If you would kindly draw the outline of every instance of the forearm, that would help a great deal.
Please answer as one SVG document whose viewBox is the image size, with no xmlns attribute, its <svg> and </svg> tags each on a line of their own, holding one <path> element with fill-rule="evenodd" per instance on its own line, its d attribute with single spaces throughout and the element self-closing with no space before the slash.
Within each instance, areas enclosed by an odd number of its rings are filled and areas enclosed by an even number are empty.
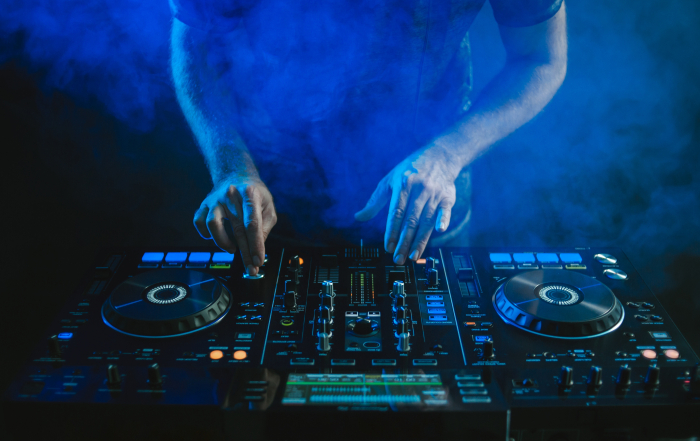
<svg viewBox="0 0 700 441">
<path fill-rule="evenodd" d="M 445 155 L 456 166 L 457 172 L 498 141 L 507 136 L 537 115 L 552 98 L 562 83 L 566 74 L 567 63 L 566 12 L 564 4 L 556 15 L 545 22 L 528 28 L 516 28 L 500 27 L 501 35 L 507 54 L 507 60 L 503 69 L 490 82 L 475 101 L 467 115 L 447 132 L 433 142 L 432 146 Z"/>
<path fill-rule="evenodd" d="M 221 55 L 226 53 L 225 42 L 222 37 L 207 36 L 203 32 L 191 29 L 175 19 L 173 25 L 171 39 L 171 64 L 177 99 L 190 126 L 215 184 L 230 176 L 250 177 L 257 178 L 258 173 L 247 147 L 236 129 L 236 111 L 231 82 L 227 81 L 225 67 L 226 63 Z"/>
</svg>

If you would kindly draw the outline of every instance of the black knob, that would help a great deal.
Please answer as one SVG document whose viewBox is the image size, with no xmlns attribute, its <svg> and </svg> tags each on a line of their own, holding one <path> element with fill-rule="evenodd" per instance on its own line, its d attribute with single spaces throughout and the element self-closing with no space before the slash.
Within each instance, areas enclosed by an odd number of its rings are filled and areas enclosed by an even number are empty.
<svg viewBox="0 0 700 441">
<path fill-rule="evenodd" d="M 559 386 L 564 389 L 570 389 L 573 385 L 573 368 L 568 366 L 562 366 L 560 371 L 559 382 Z"/>
<path fill-rule="evenodd" d="M 396 318 L 395 318 L 397 323 L 402 320 L 407 320 L 408 318 L 408 310 L 406 307 L 402 306 L 398 308 L 397 307 L 396 314 Z"/>
<path fill-rule="evenodd" d="M 121 381 L 121 375 L 119 374 L 118 367 L 115 365 L 108 365 L 107 372 L 107 383 L 111 385 L 116 385 L 120 383 Z"/>
<path fill-rule="evenodd" d="M 297 308 L 297 296 L 295 292 L 293 291 L 287 291 L 284 295 L 284 307 L 289 311 L 295 311 Z"/>
<path fill-rule="evenodd" d="M 48 340 L 48 346 L 49 352 L 52 357 L 60 357 L 61 355 L 61 351 L 60 342 L 57 335 L 52 335 Z"/>
<path fill-rule="evenodd" d="M 603 378 L 602 373 L 602 368 L 597 366 L 592 366 L 589 373 L 587 380 L 587 384 L 590 389 L 595 390 L 599 389 L 602 385 Z"/>
<path fill-rule="evenodd" d="M 375 321 L 365 318 L 359 318 L 348 323 L 348 330 L 352 333 L 356 335 L 363 336 L 368 336 L 376 332 L 379 328 L 379 324 Z"/>
<path fill-rule="evenodd" d="M 330 311 L 334 311 L 334 299 L 335 295 L 334 291 L 333 282 L 331 281 L 324 281 L 322 286 L 322 290 L 319 295 L 321 299 L 321 305 L 328 308 Z"/>
<path fill-rule="evenodd" d="M 290 269 L 294 270 L 295 271 L 299 271 L 301 268 L 303 264 L 303 259 L 298 256 L 295 256 L 290 259 L 289 263 L 290 265 Z"/>
<path fill-rule="evenodd" d="M 433 269 L 428 270 L 427 274 L 426 285 L 431 286 L 437 286 L 439 283 L 439 279 L 438 270 L 433 268 Z"/>
<path fill-rule="evenodd" d="M 407 305 L 407 298 L 406 296 L 402 294 L 403 295 L 394 296 L 394 300 L 393 309 L 396 312 L 399 308 L 406 307 Z"/>
<path fill-rule="evenodd" d="M 319 321 L 324 320 L 329 321 L 327 322 L 332 323 L 331 313 L 329 308 L 326 306 L 321 306 L 319 310 Z"/>
<path fill-rule="evenodd" d="M 620 366 L 616 380 L 616 387 L 622 389 L 626 389 L 630 387 L 631 381 L 631 375 L 632 369 L 627 365 Z"/>
<path fill-rule="evenodd" d="M 401 296 L 405 294 L 405 287 L 404 282 L 400 280 L 396 280 L 393 285 L 393 293 L 394 297 Z"/>
<path fill-rule="evenodd" d="M 660 367 L 651 365 L 648 369 L 645 378 L 644 382 L 646 388 L 651 389 L 656 389 L 659 387 L 660 379 Z"/>
<path fill-rule="evenodd" d="M 148 367 L 148 380 L 149 384 L 156 386 L 162 384 L 162 377 L 159 365 L 156 362 Z"/>
<path fill-rule="evenodd" d="M 487 359 L 494 358 L 494 349 L 493 340 L 488 340 L 484 341 L 483 346 L 483 357 Z"/>
<path fill-rule="evenodd" d="M 433 257 L 428 257 L 426 260 L 425 268 L 426 276 L 430 269 L 436 269 L 436 259 Z"/>
</svg>

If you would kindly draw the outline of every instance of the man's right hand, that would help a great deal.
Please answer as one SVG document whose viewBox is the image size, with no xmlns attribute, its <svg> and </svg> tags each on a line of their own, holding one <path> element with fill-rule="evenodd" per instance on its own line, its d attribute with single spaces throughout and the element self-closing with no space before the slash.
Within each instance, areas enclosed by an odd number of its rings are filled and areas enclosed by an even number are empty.
<svg viewBox="0 0 700 441">
<path fill-rule="evenodd" d="M 260 266 L 264 263 L 265 252 L 264 243 L 277 220 L 272 196 L 264 183 L 256 178 L 229 177 L 218 182 L 204 200 L 194 216 L 194 224 L 200 235 L 205 239 L 213 239 L 217 246 L 223 250 L 232 254 L 236 252 L 236 244 L 240 250 L 243 261 L 249 275 L 256 275 Z M 224 219 L 229 219 L 235 239 L 233 243 L 224 228 Z"/>
</svg>

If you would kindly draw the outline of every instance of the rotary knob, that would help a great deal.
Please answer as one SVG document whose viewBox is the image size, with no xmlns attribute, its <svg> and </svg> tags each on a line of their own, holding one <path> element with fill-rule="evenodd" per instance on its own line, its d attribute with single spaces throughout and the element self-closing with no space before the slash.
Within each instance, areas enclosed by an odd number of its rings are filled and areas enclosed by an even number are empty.
<svg viewBox="0 0 700 441">
<path fill-rule="evenodd" d="M 613 265 L 617 263 L 617 259 L 615 256 L 608 254 L 600 253 L 602 254 L 596 254 L 594 255 L 594 259 L 603 264 L 608 264 Z"/>
<path fill-rule="evenodd" d="M 148 381 L 150 385 L 154 386 L 158 386 L 162 384 L 162 376 L 160 368 L 158 364 L 154 363 L 148 367 Z"/>
<path fill-rule="evenodd" d="M 562 366 L 560 371 L 559 382 L 559 387 L 562 389 L 567 390 L 573 387 L 574 382 L 573 381 L 573 368 L 568 366 Z"/>
<path fill-rule="evenodd" d="M 625 390 L 629 388 L 631 384 L 631 375 L 632 369 L 627 365 L 623 365 L 619 368 L 616 380 L 616 387 L 619 389 L 623 389 Z"/>
<path fill-rule="evenodd" d="M 118 367 L 115 365 L 108 365 L 107 370 L 107 381 L 108 385 L 113 386 L 119 385 L 121 382 L 121 376 L 119 372 Z"/>
<path fill-rule="evenodd" d="M 396 323 L 398 323 L 402 320 L 407 320 L 409 315 L 408 309 L 406 307 L 402 306 L 397 308 L 396 313 L 396 318 L 395 316 Z"/>
<path fill-rule="evenodd" d="M 426 260 L 425 268 L 426 276 L 430 269 L 436 269 L 436 259 L 433 257 L 428 257 Z"/>
<path fill-rule="evenodd" d="M 587 383 L 589 390 L 593 391 L 597 391 L 602 385 L 603 380 L 602 373 L 602 368 L 597 366 L 592 366 L 589 372 L 587 379 Z"/>
<path fill-rule="evenodd" d="M 60 342 L 57 335 L 52 335 L 48 340 L 48 345 L 49 353 L 52 357 L 57 358 L 61 356 L 61 352 Z"/>
<path fill-rule="evenodd" d="M 491 359 L 494 358 L 495 354 L 493 340 L 490 339 L 485 341 L 484 340 L 482 352 L 483 354 L 483 358 L 487 359 Z"/>
<path fill-rule="evenodd" d="M 334 309 L 334 298 L 335 296 L 333 282 L 331 281 L 324 281 L 322 285 L 322 290 L 319 295 L 321 298 L 321 305 L 327 307 L 332 312 Z"/>
<path fill-rule="evenodd" d="M 393 290 L 392 292 L 395 298 L 396 297 L 401 295 L 405 295 L 405 286 L 403 281 L 396 280 L 393 285 Z"/>
<path fill-rule="evenodd" d="M 649 366 L 644 382 L 645 386 L 648 390 L 653 390 L 658 389 L 660 382 L 660 367 L 652 365 L 653 366 Z"/>
<path fill-rule="evenodd" d="M 426 285 L 429 286 L 434 286 L 432 287 L 438 286 L 439 282 L 439 277 L 438 270 L 434 268 L 427 271 Z"/>
<path fill-rule="evenodd" d="M 324 319 L 320 319 L 318 323 L 318 333 L 317 331 L 318 342 L 317 349 L 322 352 L 327 352 L 331 350 L 330 343 L 330 338 L 332 335 L 330 327 L 330 322 Z"/>
<path fill-rule="evenodd" d="M 321 306 L 319 309 L 319 322 L 320 320 L 324 320 L 326 321 L 330 324 L 333 322 L 330 310 L 329 308 L 325 306 Z"/>
</svg>

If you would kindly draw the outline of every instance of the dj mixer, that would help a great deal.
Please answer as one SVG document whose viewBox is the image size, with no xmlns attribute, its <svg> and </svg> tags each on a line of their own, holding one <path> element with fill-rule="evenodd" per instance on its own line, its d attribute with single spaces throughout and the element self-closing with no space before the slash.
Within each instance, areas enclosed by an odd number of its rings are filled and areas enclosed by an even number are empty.
<svg viewBox="0 0 700 441">
<path fill-rule="evenodd" d="M 47 331 L 46 337 L 4 395 L 3 404 L 8 427 L 17 439 L 49 436 L 53 438 L 148 439 L 397 439 L 553 440 L 686 438 L 700 435 L 700 360 L 623 252 L 616 248 L 505 249 L 501 248 L 428 248 L 420 260 L 397 266 L 381 248 L 363 247 L 350 248 L 271 248 L 259 275 L 248 277 L 239 257 L 213 250 L 137 249 L 104 252 Z"/>
</svg>

